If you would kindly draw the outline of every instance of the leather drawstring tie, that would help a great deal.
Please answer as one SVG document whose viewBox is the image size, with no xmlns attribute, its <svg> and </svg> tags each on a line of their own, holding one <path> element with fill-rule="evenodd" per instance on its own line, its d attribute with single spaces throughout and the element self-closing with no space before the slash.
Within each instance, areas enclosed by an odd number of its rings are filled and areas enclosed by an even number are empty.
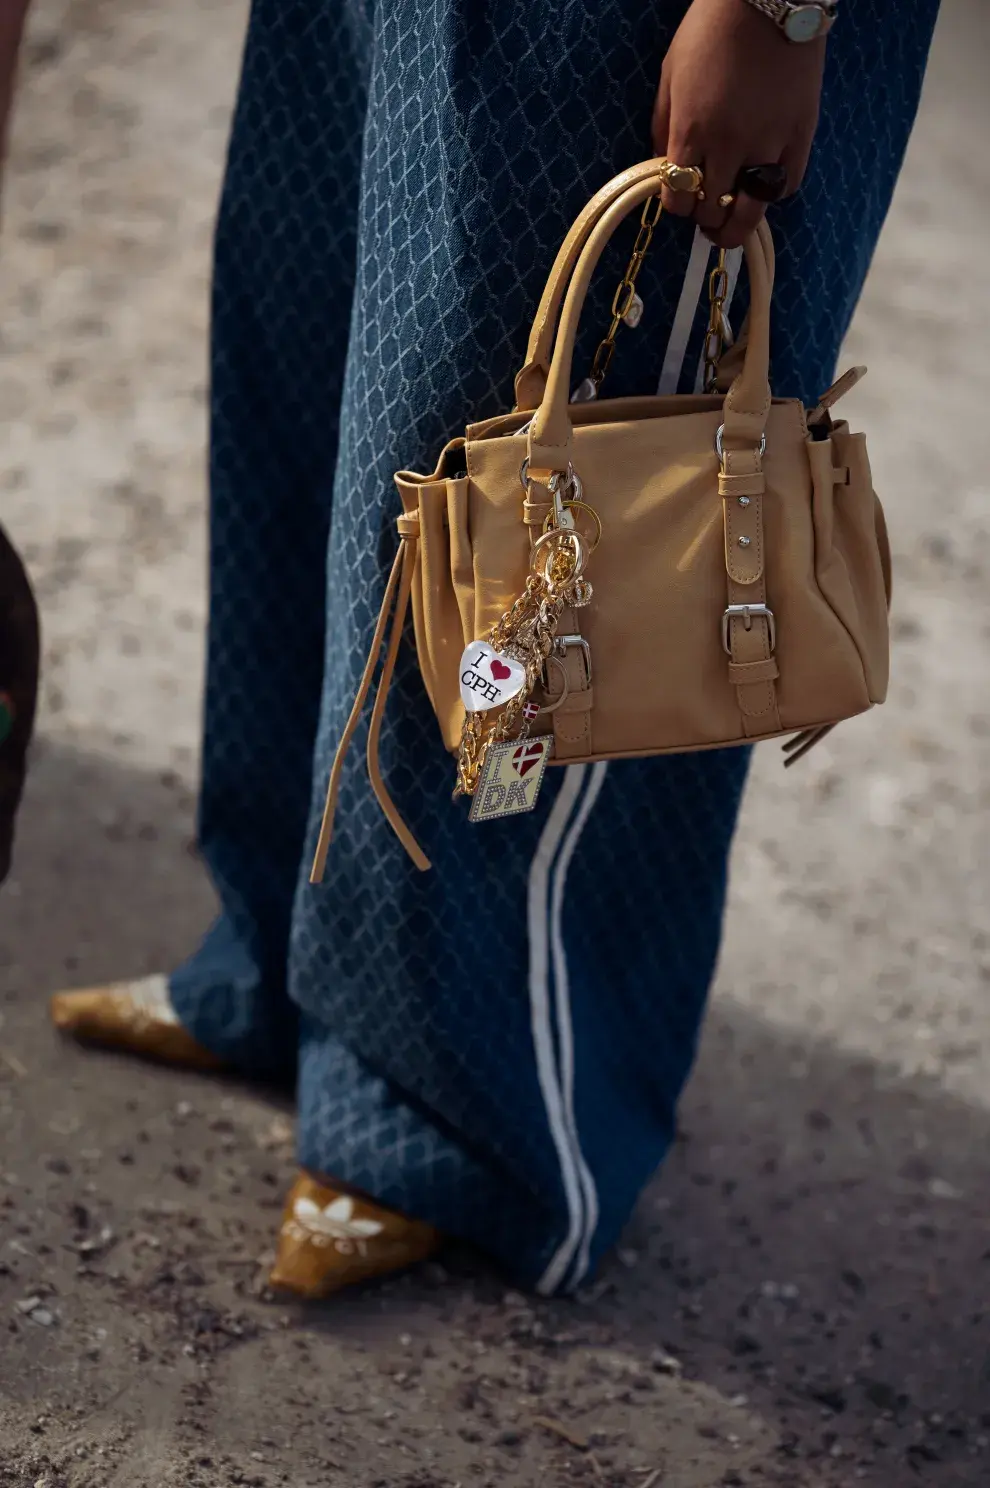
<svg viewBox="0 0 990 1488">
<path fill-rule="evenodd" d="M 344 762 L 360 721 L 370 690 L 393 607 L 392 625 L 370 720 L 367 744 L 367 767 L 372 788 L 385 816 L 417 868 L 425 872 L 432 866 L 399 813 L 383 781 L 379 761 L 379 745 L 382 721 L 410 599 L 420 527 L 418 514 L 400 516 L 397 522 L 401 542 L 389 577 L 367 660 L 353 705 L 333 760 L 324 812 L 310 879 L 313 884 L 322 882 L 330 843 Z"/>
<path fill-rule="evenodd" d="M 834 724 L 813 727 L 799 732 L 781 746 L 783 752 L 787 757 L 784 761 L 785 768 L 792 766 L 805 756 L 813 748 L 833 730 Z"/>
</svg>

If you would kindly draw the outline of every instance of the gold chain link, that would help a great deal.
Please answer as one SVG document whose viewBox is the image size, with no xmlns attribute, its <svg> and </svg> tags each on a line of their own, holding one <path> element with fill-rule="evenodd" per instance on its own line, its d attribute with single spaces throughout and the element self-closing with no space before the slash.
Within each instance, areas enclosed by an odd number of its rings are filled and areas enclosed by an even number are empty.
<svg viewBox="0 0 990 1488">
<path fill-rule="evenodd" d="M 599 392 L 612 360 L 618 328 L 634 303 L 636 281 L 651 242 L 654 230 L 662 212 L 662 201 L 658 195 L 645 201 L 640 226 L 628 265 L 612 299 L 611 310 L 612 320 L 607 334 L 598 345 L 591 368 L 590 378 Z M 704 345 L 704 387 L 706 392 L 716 391 L 719 362 L 727 343 L 729 333 L 724 308 L 728 292 L 728 276 L 725 250 L 720 250 L 718 261 L 709 278 L 710 317 Z"/>
<path fill-rule="evenodd" d="M 491 746 L 509 736 L 538 679 L 539 672 L 535 656 L 526 659 L 526 683 L 521 692 L 511 699 L 495 722 L 485 730 L 482 714 L 466 713 L 462 728 L 457 767 L 457 782 L 454 795 L 474 796 L 487 754 Z M 539 602 L 546 583 L 539 574 L 530 573 L 523 592 L 492 629 L 488 640 L 494 649 L 500 650 L 508 637 L 514 637 L 529 619 L 530 626 L 539 615 Z M 549 655 L 554 640 L 551 632 L 545 655 Z M 528 733 L 528 727 L 524 722 L 520 737 Z"/>
<path fill-rule="evenodd" d="M 650 245 L 655 227 L 662 213 L 662 201 L 658 195 L 647 198 L 641 216 L 641 223 L 627 268 L 614 294 L 611 307 L 612 319 L 610 328 L 596 350 L 589 377 L 595 385 L 596 391 L 600 389 L 611 363 L 615 348 L 615 338 L 619 327 L 634 302 L 636 280 Z"/>
<path fill-rule="evenodd" d="M 718 261 L 709 278 L 710 318 L 704 344 L 704 389 L 706 393 L 716 392 L 720 358 L 724 352 L 728 336 L 728 329 L 724 309 L 728 291 L 728 275 L 726 267 L 726 253 L 724 249 L 719 252 Z"/>
<path fill-rule="evenodd" d="M 580 600 L 582 540 L 560 529 L 561 542 L 555 542 L 543 568 L 535 561 L 523 592 L 491 629 L 488 641 L 494 650 L 525 657 L 526 681 L 520 693 L 509 700 L 494 723 L 486 727 L 482 713 L 466 713 L 461 733 L 454 795 L 474 796 L 489 749 L 512 735 L 521 712 L 540 679 L 555 642 L 563 608 Z M 515 738 L 526 739 L 531 726 L 525 718 Z"/>
</svg>

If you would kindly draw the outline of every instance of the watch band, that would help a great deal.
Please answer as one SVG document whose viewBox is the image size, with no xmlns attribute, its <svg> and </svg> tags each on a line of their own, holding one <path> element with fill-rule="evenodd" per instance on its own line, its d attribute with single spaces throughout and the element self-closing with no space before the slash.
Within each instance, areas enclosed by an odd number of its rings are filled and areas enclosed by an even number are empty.
<svg viewBox="0 0 990 1488">
<path fill-rule="evenodd" d="M 750 6 L 760 11 L 775 22 L 778 22 L 787 8 L 788 0 L 746 0 Z"/>
<path fill-rule="evenodd" d="M 826 33 L 836 19 L 839 0 L 746 0 L 746 3 L 768 17 L 783 31 L 788 34 L 786 24 L 789 16 L 794 12 L 808 10 L 818 10 L 827 22 L 823 29 Z"/>
</svg>

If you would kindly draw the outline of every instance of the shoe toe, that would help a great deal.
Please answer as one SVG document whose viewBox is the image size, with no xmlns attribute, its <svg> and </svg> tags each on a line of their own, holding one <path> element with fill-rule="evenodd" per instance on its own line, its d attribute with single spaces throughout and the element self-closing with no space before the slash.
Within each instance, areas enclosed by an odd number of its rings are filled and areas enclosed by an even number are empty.
<svg viewBox="0 0 990 1488">
<path fill-rule="evenodd" d="M 320 1299 L 351 1285 L 407 1269 L 435 1254 L 443 1241 L 439 1232 L 429 1225 L 386 1209 L 363 1197 L 349 1194 L 302 1173 L 289 1193 L 278 1239 L 276 1258 L 269 1278 L 271 1286 L 304 1299 Z"/>
<path fill-rule="evenodd" d="M 119 1021 L 113 1008 L 113 1000 L 106 988 L 96 988 L 79 991 L 59 992 L 50 998 L 50 1015 L 54 1026 L 64 1032 L 81 1032 L 90 1027 L 98 1027 L 110 1021 Z"/>
<path fill-rule="evenodd" d="M 224 1062 L 198 1042 L 179 1022 L 169 1002 L 165 977 L 155 977 L 136 982 L 57 993 L 50 1000 L 50 1012 L 53 1025 L 61 1032 L 84 1042 L 122 1050 L 161 1062 L 200 1070 L 215 1071 L 224 1068 Z"/>
</svg>

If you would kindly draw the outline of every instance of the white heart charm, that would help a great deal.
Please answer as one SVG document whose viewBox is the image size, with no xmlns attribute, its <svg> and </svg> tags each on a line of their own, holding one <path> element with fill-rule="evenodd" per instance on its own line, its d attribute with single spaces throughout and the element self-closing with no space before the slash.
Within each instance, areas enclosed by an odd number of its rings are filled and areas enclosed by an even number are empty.
<svg viewBox="0 0 990 1488">
<path fill-rule="evenodd" d="M 460 695 L 467 712 L 478 712 L 500 707 L 518 694 L 526 684 L 526 670 L 522 664 L 495 651 L 487 642 L 477 641 L 467 647 L 462 656 L 460 666 Z"/>
</svg>

